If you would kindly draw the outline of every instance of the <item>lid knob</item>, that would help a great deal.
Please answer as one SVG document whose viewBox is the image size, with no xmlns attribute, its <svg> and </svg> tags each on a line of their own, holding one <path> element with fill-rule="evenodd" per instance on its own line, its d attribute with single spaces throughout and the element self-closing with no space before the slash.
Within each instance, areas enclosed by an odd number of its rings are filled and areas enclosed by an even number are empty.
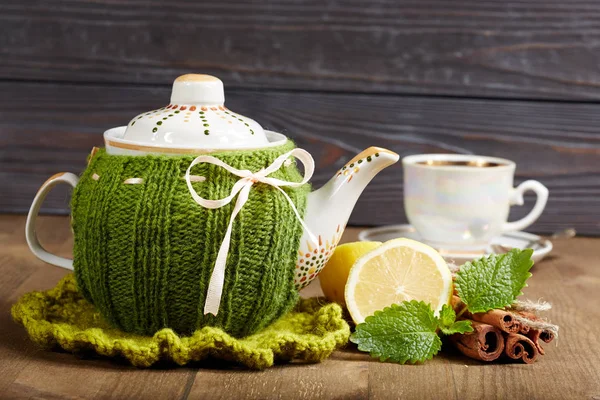
<svg viewBox="0 0 600 400">
<path fill-rule="evenodd" d="M 214 76 L 201 74 L 187 74 L 177 77 L 173 84 L 171 99 L 171 104 L 193 104 L 220 105 L 224 105 L 224 93 L 223 82 Z"/>
</svg>

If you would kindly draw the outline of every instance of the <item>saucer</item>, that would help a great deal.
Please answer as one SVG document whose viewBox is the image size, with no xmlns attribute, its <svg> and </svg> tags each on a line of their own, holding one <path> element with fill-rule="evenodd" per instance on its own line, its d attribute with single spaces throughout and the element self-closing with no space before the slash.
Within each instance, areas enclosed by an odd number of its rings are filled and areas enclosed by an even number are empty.
<svg viewBox="0 0 600 400">
<path fill-rule="evenodd" d="M 438 249 L 441 255 L 448 261 L 460 265 L 464 263 L 481 257 L 488 254 L 492 254 L 501 253 L 503 249 L 509 250 L 513 248 L 523 249 L 530 248 L 534 250 L 532 258 L 536 263 L 540 261 L 551 252 L 553 246 L 550 241 L 534 234 L 518 231 L 505 233 L 493 239 L 487 249 L 477 252 L 469 252 L 451 251 Z M 378 241 L 383 242 L 397 238 L 407 238 L 419 241 L 424 241 L 417 232 L 415 228 L 408 224 L 392 225 L 363 230 L 359 233 L 358 237 L 360 241 Z"/>
</svg>

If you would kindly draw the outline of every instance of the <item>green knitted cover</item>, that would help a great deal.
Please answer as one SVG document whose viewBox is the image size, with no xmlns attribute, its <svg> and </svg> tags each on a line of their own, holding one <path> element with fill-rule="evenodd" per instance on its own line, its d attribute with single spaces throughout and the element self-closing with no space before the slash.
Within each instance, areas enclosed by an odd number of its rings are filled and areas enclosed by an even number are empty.
<svg viewBox="0 0 600 400">
<path fill-rule="evenodd" d="M 167 361 L 161 368 L 169 365 L 168 360 L 183 365 L 196 361 L 209 359 L 207 366 L 214 367 L 212 359 L 230 361 L 255 369 L 270 367 L 277 363 L 294 361 L 317 362 L 329 357 L 334 350 L 347 344 L 351 329 L 343 318 L 341 307 L 335 303 L 329 303 L 320 298 L 300 299 L 294 309 L 261 331 L 243 338 L 234 338 L 217 327 L 202 327 L 192 334 L 183 337 L 167 328 L 159 330 L 152 336 L 142 336 L 125 332 L 108 325 L 94 306 L 81 297 L 72 274 L 67 274 L 52 290 L 25 293 L 11 308 L 13 319 L 24 326 L 31 340 L 46 349 L 60 347 L 68 352 L 81 355 L 95 354 L 126 360 L 138 367 L 149 367 L 160 361 Z"/>
<path fill-rule="evenodd" d="M 74 236 L 74 264 L 76 280 L 80 291 L 111 324 L 125 331 L 148 335 L 167 327 L 186 335 L 203 326 L 216 326 L 237 337 L 245 336 L 265 327 L 291 309 L 297 301 L 297 293 L 293 284 L 295 261 L 302 229 L 290 205 L 276 188 L 258 182 L 252 186 L 248 201 L 235 219 L 226 270 L 223 294 L 218 315 L 202 315 L 208 284 L 235 202 L 218 209 L 206 209 L 192 200 L 183 175 L 195 156 L 114 156 L 101 150 L 92 157 L 74 191 L 71 205 Z M 206 177 L 206 181 L 193 183 L 194 189 L 202 198 L 219 199 L 228 196 L 233 185 L 240 178 L 213 164 L 199 164 L 192 169 L 192 174 Z M 231 151 L 211 154 L 235 168 L 256 171 L 269 165 L 280 155 L 294 148 L 294 144 L 290 140 L 285 145 L 256 151 Z M 305 185 L 296 189 L 285 189 L 302 215 L 310 187 Z M 301 176 L 294 162 L 269 176 L 290 181 L 301 181 Z M 124 184 L 128 178 L 142 178 L 144 183 Z"/>
</svg>

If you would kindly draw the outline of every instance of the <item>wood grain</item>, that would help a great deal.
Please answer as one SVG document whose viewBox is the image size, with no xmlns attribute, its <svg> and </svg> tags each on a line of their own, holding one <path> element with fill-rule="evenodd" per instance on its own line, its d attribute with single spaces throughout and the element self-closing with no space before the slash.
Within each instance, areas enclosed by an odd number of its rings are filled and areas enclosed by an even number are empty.
<svg viewBox="0 0 600 400">
<path fill-rule="evenodd" d="M 455 96 L 467 96 L 573 99 L 600 99 L 600 75 L 599 64 L 600 9 L 596 3 L 585 0 L 462 1 L 425 0 L 320 1 L 316 0 L 210 1 L 177 0 L 166 2 L 144 0 L 92 1 L 59 0 L 50 2 L 31 0 L 7 0 L 0 7 L 0 57 L 0 79 L 47 81 L 66 81 L 169 85 L 177 75 L 195 70 L 220 75 L 229 87 L 264 88 L 364 92 L 441 94 Z"/>
<path fill-rule="evenodd" d="M 555 249 L 551 257 L 535 265 L 525 296 L 532 299 L 543 298 L 554 304 L 547 316 L 561 327 L 559 343 L 546 346 L 547 353 L 533 365 L 513 364 L 483 364 L 466 358 L 447 347 L 440 355 L 422 365 L 399 365 L 379 362 L 358 351 L 351 345 L 320 364 L 302 364 L 280 365 L 257 373 L 224 365 L 204 364 L 181 368 L 165 365 L 146 370 L 139 370 L 119 362 L 102 358 L 77 358 L 67 353 L 39 350 L 27 338 L 23 328 L 10 320 L 9 307 L 24 292 L 52 288 L 67 271 L 44 264 L 27 251 L 23 234 L 25 217 L 1 215 L 0 220 L 0 314 L 0 397 L 12 399 L 44 398 L 49 399 L 119 399 L 142 398 L 188 399 L 321 399 L 342 398 L 365 399 L 413 398 L 426 399 L 479 399 L 484 398 L 539 399 L 594 399 L 600 397 L 600 353 L 594 350 L 599 347 L 600 314 L 597 305 L 600 300 L 597 288 L 600 281 L 600 271 L 595 264 L 600 239 L 581 238 L 554 241 Z M 38 230 L 44 244 L 51 250 L 68 257 L 71 244 L 68 217 L 41 217 Z M 357 228 L 345 231 L 343 241 L 356 240 Z M 316 282 L 304 291 L 317 296 L 320 292 Z"/>
<path fill-rule="evenodd" d="M 318 169 L 312 181 L 317 186 L 321 185 L 358 152 L 372 145 L 389 148 L 402 156 L 418 153 L 455 152 L 469 154 L 483 154 L 510 158 L 518 163 L 516 182 L 535 178 L 550 187 L 550 199 L 545 213 L 530 230 L 548 233 L 573 226 L 582 234 L 600 234 L 600 114 L 596 105 L 553 102 L 542 102 L 312 93 L 272 91 L 233 90 L 227 93 L 227 105 L 232 109 L 254 118 L 267 128 L 285 133 L 314 155 Z M 169 97 L 169 89 L 96 85 L 0 83 L 0 188 L 0 211 L 25 213 L 37 190 L 49 176 L 62 171 L 80 172 L 85 166 L 86 157 L 92 146 L 102 146 L 102 132 L 107 128 L 125 124 L 137 113 L 164 105 Z M 406 222 L 402 205 L 402 169 L 399 163 L 384 171 L 370 184 L 357 204 L 350 223 L 357 225 L 374 225 Z M 67 213 L 69 196 L 66 187 L 58 187 L 47 199 L 43 212 Z M 511 219 L 520 218 L 531 208 L 533 197 L 528 197 L 525 207 L 513 207 Z"/>
</svg>

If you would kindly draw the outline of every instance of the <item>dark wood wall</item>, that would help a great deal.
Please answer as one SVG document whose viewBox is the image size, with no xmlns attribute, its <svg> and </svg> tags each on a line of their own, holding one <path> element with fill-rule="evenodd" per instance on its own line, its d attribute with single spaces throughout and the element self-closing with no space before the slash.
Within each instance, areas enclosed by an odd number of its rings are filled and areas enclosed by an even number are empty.
<svg viewBox="0 0 600 400">
<path fill-rule="evenodd" d="M 425 152 L 475 153 L 512 158 L 518 163 L 517 180 L 538 179 L 550 188 L 550 198 L 546 212 L 530 230 L 547 233 L 573 226 L 582 234 L 600 235 L 600 2 L 549 0 L 498 1 L 494 0 L 339 0 L 183 1 L 125 0 L 67 1 L 2 0 L 0 9 L 0 212 L 26 212 L 39 184 L 56 171 L 81 171 L 90 147 L 102 145 L 102 132 L 109 127 L 126 124 L 136 113 L 167 104 L 172 80 L 181 73 L 198 72 L 217 75 L 225 82 L 228 107 L 253 118 L 268 128 L 286 133 L 314 155 L 318 166 L 314 182 L 320 185 L 358 151 L 371 145 L 387 147 L 403 155 Z M 366 190 L 352 216 L 351 223 L 371 225 L 404 222 L 401 165 L 383 171 Z M 45 213 L 68 213 L 68 190 L 58 188 L 46 201 Z M 534 198 L 528 196 L 526 207 L 513 208 L 512 219 L 528 213 Z"/>
</svg>

